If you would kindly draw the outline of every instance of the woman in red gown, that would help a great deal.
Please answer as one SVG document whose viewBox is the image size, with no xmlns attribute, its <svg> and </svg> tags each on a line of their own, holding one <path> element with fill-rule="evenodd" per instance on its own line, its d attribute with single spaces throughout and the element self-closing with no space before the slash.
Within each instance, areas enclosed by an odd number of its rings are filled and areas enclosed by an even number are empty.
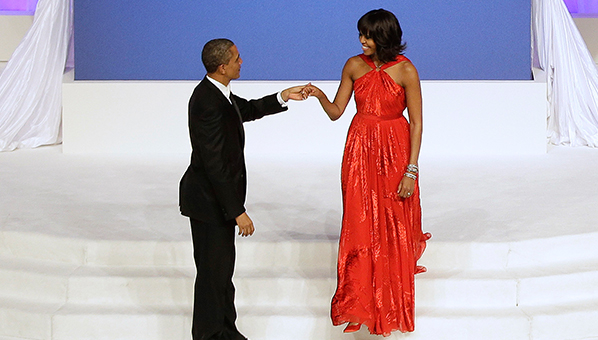
<svg viewBox="0 0 598 340">
<path fill-rule="evenodd" d="M 368 12 L 357 22 L 363 54 L 350 58 L 343 68 L 341 82 L 333 103 L 318 87 L 307 85 L 305 92 L 317 98 L 332 121 L 341 117 L 354 91 L 357 110 L 348 133 L 341 170 L 343 202 L 342 228 L 339 245 L 337 289 L 332 301 L 331 316 L 334 325 L 348 324 L 344 332 L 353 332 L 366 325 L 372 334 L 390 335 L 392 331 L 410 332 L 414 330 L 414 275 L 426 270 L 417 263 L 431 234 L 422 232 L 417 167 L 422 135 L 422 104 L 420 82 L 416 68 L 402 53 L 405 47 L 399 22 L 391 12 L 381 9 Z M 402 115 L 406 108 L 408 113 L 409 121 Z"/>
</svg>

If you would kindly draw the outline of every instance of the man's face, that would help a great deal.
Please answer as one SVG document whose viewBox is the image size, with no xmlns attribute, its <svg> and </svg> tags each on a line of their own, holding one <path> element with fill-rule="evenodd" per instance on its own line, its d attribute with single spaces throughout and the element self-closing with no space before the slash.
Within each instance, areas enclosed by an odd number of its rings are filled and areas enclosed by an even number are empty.
<svg viewBox="0 0 598 340">
<path fill-rule="evenodd" d="M 236 46 L 232 45 L 229 50 L 231 52 L 232 56 L 228 63 L 223 65 L 224 67 L 226 77 L 230 79 L 238 79 L 240 76 L 240 72 L 243 61 L 240 56 L 239 52 Z"/>
</svg>

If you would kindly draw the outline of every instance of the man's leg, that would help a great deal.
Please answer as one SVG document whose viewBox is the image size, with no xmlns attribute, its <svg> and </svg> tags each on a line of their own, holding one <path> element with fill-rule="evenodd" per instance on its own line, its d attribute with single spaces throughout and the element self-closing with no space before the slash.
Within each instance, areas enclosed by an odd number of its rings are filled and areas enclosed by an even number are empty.
<svg viewBox="0 0 598 340">
<path fill-rule="evenodd" d="M 197 271 L 195 286 L 193 321 L 192 335 L 194 340 L 245 340 L 246 338 L 239 333 L 235 326 L 236 312 L 234 305 L 234 287 L 232 281 L 235 258 L 235 221 L 228 221 L 221 224 L 207 223 L 191 219 L 191 226 L 194 249 L 194 254 Z"/>
</svg>

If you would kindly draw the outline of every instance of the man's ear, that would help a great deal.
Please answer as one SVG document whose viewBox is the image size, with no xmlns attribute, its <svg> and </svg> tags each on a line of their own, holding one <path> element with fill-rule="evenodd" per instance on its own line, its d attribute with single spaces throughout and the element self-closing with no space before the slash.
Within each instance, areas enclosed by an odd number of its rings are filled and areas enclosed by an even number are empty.
<svg viewBox="0 0 598 340">
<path fill-rule="evenodd" d="M 217 72 L 222 75 L 226 74 L 225 73 L 225 66 L 224 64 L 220 64 L 218 67 Z"/>
</svg>

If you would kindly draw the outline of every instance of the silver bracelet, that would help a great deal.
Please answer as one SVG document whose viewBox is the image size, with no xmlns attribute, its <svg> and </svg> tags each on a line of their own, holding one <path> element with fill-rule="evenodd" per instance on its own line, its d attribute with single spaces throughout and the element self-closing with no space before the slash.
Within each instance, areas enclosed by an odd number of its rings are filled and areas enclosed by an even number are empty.
<svg viewBox="0 0 598 340">
<path fill-rule="evenodd" d="M 412 179 L 415 180 L 417 179 L 417 175 L 414 174 L 409 172 L 406 172 L 404 175 L 404 176 Z"/>
<path fill-rule="evenodd" d="M 412 173 L 417 174 L 419 169 L 417 165 L 415 164 L 408 164 L 407 169 L 407 171 Z"/>
</svg>

